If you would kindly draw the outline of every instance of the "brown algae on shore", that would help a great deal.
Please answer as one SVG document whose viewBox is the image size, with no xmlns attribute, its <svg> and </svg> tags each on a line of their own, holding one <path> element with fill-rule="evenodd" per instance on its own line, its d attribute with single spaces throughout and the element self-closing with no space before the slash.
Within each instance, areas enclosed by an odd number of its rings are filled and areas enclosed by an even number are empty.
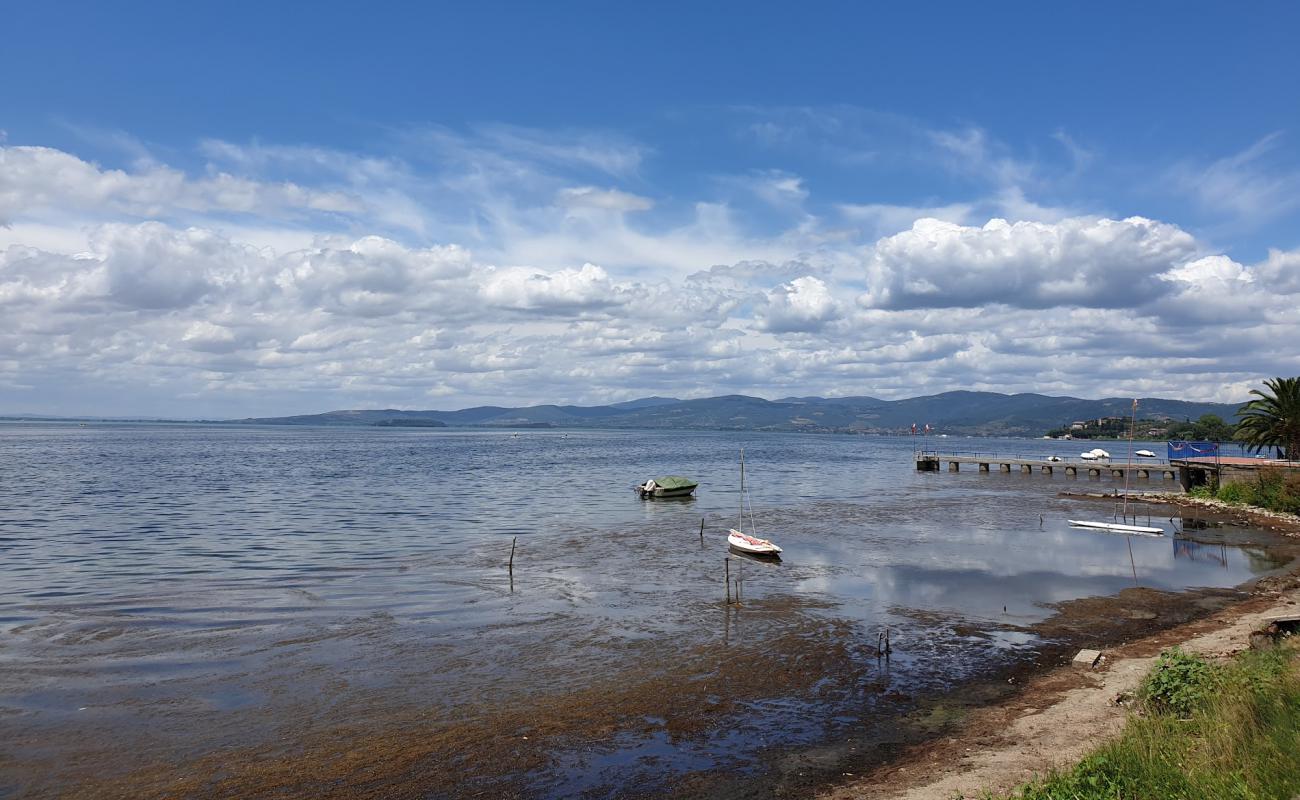
<svg viewBox="0 0 1300 800">
<path fill-rule="evenodd" d="M 285 738 L 280 743 L 230 748 L 194 759 L 183 767 L 156 764 L 111 777 L 89 770 L 55 794 L 67 797 L 269 796 L 274 797 L 523 797 L 543 794 L 559 772 L 586 769 L 608 752 L 604 744 L 621 736 L 653 739 L 672 749 L 715 738 L 719 727 L 729 729 L 738 742 L 761 731 L 747 727 L 743 712 L 764 701 L 848 704 L 854 697 L 881 717 L 856 720 L 843 735 L 808 747 L 767 752 L 757 738 L 743 746 L 730 770 L 717 764 L 673 775 L 657 774 L 652 753 L 622 766 L 641 769 L 642 776 L 624 787 L 630 796 L 748 796 L 760 782 L 766 797 L 813 789 L 846 771 L 861 774 L 883 764 L 906 747 L 953 732 L 973 709 L 1007 697 L 1025 677 L 1061 661 L 1081 642 L 1128 640 L 1196 618 L 1243 596 L 1230 589 L 1179 593 L 1133 588 L 1110 597 L 1084 598 L 1059 604 L 1054 614 L 1029 628 L 1044 640 L 1031 658 L 1009 661 L 988 674 L 947 691 L 917 697 L 891 687 L 890 672 L 900 666 L 882 661 L 851 622 L 825 617 L 825 605 L 786 597 L 755 601 L 740 609 L 717 608 L 723 623 L 744 627 L 745 635 L 679 651 L 667 646 L 645 651 L 639 667 L 565 692 L 503 701 L 486 696 L 474 707 L 443 715 L 427 709 L 397 709 L 383 718 L 319 727 L 309 719 L 275 719 Z M 980 637 L 990 632 L 958 623 L 944 630 L 941 619 L 915 613 L 913 617 L 925 636 Z M 761 770 L 752 760 L 759 755 L 775 758 Z"/>
</svg>

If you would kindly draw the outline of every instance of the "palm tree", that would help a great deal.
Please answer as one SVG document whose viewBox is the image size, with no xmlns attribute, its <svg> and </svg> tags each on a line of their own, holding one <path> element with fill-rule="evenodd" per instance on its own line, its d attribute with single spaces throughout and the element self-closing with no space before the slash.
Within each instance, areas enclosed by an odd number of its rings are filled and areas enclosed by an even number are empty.
<svg viewBox="0 0 1300 800">
<path fill-rule="evenodd" d="M 1258 398 L 1247 402 L 1238 411 L 1240 422 L 1238 428 L 1238 437 L 1255 452 L 1270 446 L 1280 446 L 1285 452 L 1285 457 L 1292 459 L 1300 458 L 1300 377 L 1265 379 L 1264 384 L 1273 394 L 1259 390 L 1250 390 Z"/>
</svg>

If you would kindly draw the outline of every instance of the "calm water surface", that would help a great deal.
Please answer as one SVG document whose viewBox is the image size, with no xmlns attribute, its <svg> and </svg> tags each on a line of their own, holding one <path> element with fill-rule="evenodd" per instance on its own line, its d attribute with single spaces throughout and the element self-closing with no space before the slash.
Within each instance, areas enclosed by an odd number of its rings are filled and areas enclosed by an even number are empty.
<svg viewBox="0 0 1300 800">
<path fill-rule="evenodd" d="M 911 694 L 946 690 L 993 664 L 1030 654 L 1043 643 L 1025 629 L 1051 615 L 1053 603 L 1141 586 L 1163 589 L 1234 586 L 1278 565 L 1261 547 L 1175 537 L 1134 539 L 1070 529 L 1066 517 L 1107 515 L 1106 506 L 1056 496 L 1065 487 L 1115 487 L 1110 479 L 914 471 L 912 439 L 741 433 L 587 432 L 490 432 L 201 426 L 4 424 L 0 433 L 0 739 L 0 789 L 58 792 L 66 758 L 109 759 L 111 748 L 72 736 L 100 732 L 163 761 L 193 758 L 223 746 L 271 741 L 302 729 L 385 718 L 409 710 L 460 718 L 485 704 L 564 694 L 717 644 L 764 647 L 765 637 L 835 634 L 868 649 L 887 625 L 896 637 L 892 685 Z M 515 776 L 536 796 L 614 796 L 646 777 L 760 768 L 736 755 L 728 737 L 738 729 L 772 747 L 812 746 L 863 724 L 863 699 L 824 693 L 820 701 L 787 697 L 775 688 L 732 707 L 715 728 L 672 739 L 659 715 L 548 756 L 545 767 Z M 731 561 L 746 603 L 733 613 L 722 605 L 726 526 L 735 525 L 739 503 L 737 453 L 743 445 L 758 531 L 787 550 L 780 566 Z M 688 474 L 703 483 L 694 501 L 640 501 L 630 489 L 636 481 L 660 474 Z M 948 439 L 940 447 L 1073 456 L 1081 443 Z M 1154 479 L 1135 481 L 1139 490 L 1166 485 Z M 139 767 L 126 756 L 104 766 Z M 22 765 L 40 765 L 39 785 Z M 506 564 L 517 536 L 513 576 Z M 1101 444 L 1118 456 L 1125 444 Z"/>
</svg>

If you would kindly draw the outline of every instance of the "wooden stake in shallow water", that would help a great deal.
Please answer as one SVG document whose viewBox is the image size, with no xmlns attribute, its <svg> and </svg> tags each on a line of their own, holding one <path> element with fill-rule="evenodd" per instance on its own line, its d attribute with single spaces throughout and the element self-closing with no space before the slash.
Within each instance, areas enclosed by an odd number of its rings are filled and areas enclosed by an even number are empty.
<svg viewBox="0 0 1300 800">
<path fill-rule="evenodd" d="M 703 516 L 701 519 L 699 534 L 701 544 L 703 545 L 704 541 L 704 535 L 705 519 Z"/>
<path fill-rule="evenodd" d="M 512 577 L 513 571 L 513 557 L 515 553 L 516 544 L 517 540 L 517 536 L 512 538 L 512 546 L 509 560 L 508 565 L 508 571 Z"/>
<path fill-rule="evenodd" d="M 731 602 L 731 585 L 729 573 L 729 557 L 724 557 L 724 581 L 726 588 L 726 602 L 729 606 Z"/>
</svg>

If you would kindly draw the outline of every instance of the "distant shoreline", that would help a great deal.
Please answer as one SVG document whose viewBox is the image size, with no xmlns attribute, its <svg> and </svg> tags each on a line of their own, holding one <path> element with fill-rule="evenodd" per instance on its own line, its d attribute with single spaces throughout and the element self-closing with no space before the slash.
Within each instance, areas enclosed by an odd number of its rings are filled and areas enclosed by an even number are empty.
<svg viewBox="0 0 1300 800">
<path fill-rule="evenodd" d="M 794 397 L 771 400 L 739 394 L 695 399 L 655 397 L 605 405 L 589 406 L 543 404 L 519 407 L 481 406 L 451 410 L 351 409 L 312 414 L 234 419 L 172 419 L 160 417 L 59 416 L 30 414 L 0 414 L 0 420 L 33 421 L 193 423 L 231 425 L 314 425 L 336 427 L 362 427 L 380 424 L 393 427 L 444 426 L 475 429 L 590 429 L 754 431 L 832 433 L 867 435 L 907 435 L 928 426 L 932 438 L 943 434 L 988 437 L 1039 437 L 1052 430 L 1130 415 L 1133 398 L 1085 399 L 1029 393 L 1009 394 L 990 392 L 957 391 L 890 401 L 871 397 Z M 1179 423 L 1210 414 L 1232 422 L 1241 403 L 1206 403 L 1164 398 L 1139 398 L 1144 419 Z"/>
</svg>

